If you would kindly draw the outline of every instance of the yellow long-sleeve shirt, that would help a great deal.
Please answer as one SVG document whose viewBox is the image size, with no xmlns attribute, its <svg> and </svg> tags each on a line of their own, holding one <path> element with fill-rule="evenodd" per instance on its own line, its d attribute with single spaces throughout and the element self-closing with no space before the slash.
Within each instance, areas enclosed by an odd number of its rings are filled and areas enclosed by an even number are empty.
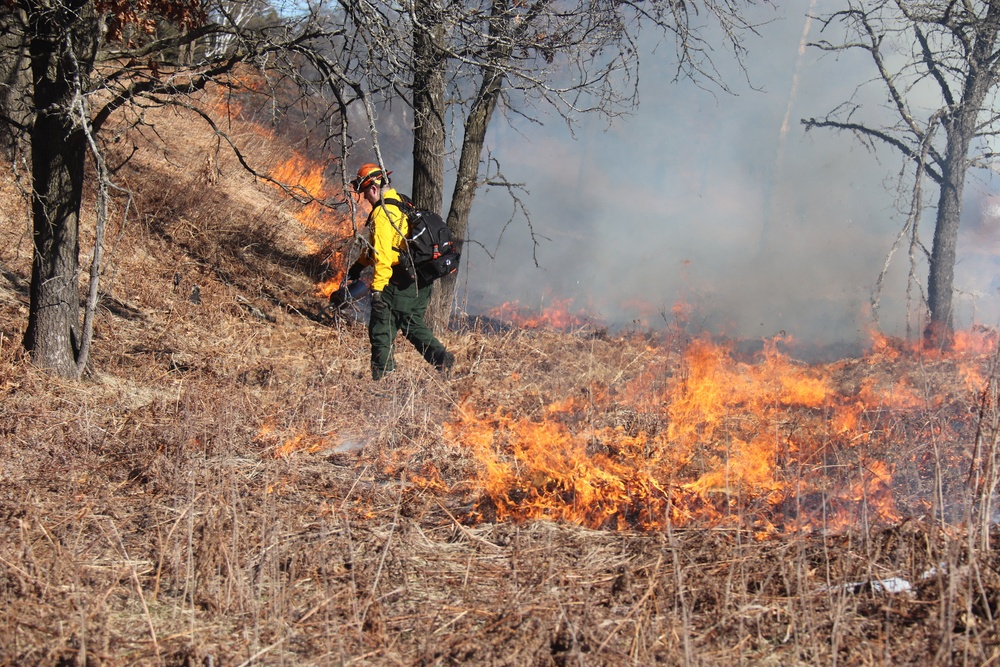
<svg viewBox="0 0 1000 667">
<path fill-rule="evenodd" d="M 376 204 L 368 218 L 370 250 L 367 263 L 374 266 L 374 274 L 371 287 L 372 291 L 380 291 L 384 289 L 392 275 L 392 267 L 399 262 L 399 253 L 397 249 L 403 245 L 403 236 L 408 232 L 408 221 L 398 208 L 391 204 L 386 205 Z M 382 198 L 401 200 L 399 195 L 394 188 L 385 188 L 382 193 Z"/>
</svg>

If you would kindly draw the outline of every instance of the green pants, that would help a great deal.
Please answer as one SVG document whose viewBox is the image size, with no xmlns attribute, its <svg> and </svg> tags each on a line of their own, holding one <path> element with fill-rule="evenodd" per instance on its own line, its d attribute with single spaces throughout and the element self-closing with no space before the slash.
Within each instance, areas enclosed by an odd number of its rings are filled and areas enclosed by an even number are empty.
<svg viewBox="0 0 1000 667">
<path fill-rule="evenodd" d="M 414 283 L 404 288 L 389 283 L 383 290 L 380 304 L 373 301 L 368 328 L 371 350 L 371 369 L 373 379 L 378 380 L 394 369 L 394 343 L 397 333 L 401 331 L 427 361 L 440 369 L 447 354 L 445 348 L 435 337 L 425 322 L 425 315 L 431 294 L 431 286 L 419 287 Z"/>
</svg>

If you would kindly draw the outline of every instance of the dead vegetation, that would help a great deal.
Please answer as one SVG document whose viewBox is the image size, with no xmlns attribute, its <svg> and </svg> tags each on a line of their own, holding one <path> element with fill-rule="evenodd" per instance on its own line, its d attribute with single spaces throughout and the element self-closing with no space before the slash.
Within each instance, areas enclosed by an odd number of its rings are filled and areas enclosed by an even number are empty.
<svg viewBox="0 0 1000 667">
<path fill-rule="evenodd" d="M 973 459 L 992 462 L 996 443 L 995 380 L 976 394 L 954 360 L 883 355 L 822 366 L 844 397 L 907 385 L 918 400 L 912 407 L 867 409 L 842 450 L 824 449 L 828 469 L 862 465 L 865 457 L 888 461 L 901 520 L 880 522 L 874 510 L 841 531 L 806 530 L 761 534 L 751 526 L 706 522 L 649 531 L 590 529 L 565 521 L 476 522 L 484 508 L 483 463 L 444 426 L 462 414 L 540 422 L 555 402 L 580 401 L 584 410 L 559 419 L 571 430 L 652 439 L 670 430 L 669 414 L 617 394 L 633 383 L 655 398 L 685 369 L 678 344 L 643 335 L 464 328 L 444 335 L 458 357 L 456 377 L 445 381 L 403 346 L 397 376 L 377 386 L 368 379 L 368 347 L 363 325 L 349 318 L 318 322 L 317 264 L 302 243 L 308 232 L 293 222 L 294 208 L 220 158 L 208 177 L 198 161 L 149 149 L 123 175 L 136 192 L 134 219 L 117 237 L 95 340 L 93 377 L 80 384 L 57 381 L 32 369 L 20 349 L 30 257 L 23 204 L 10 180 L 4 182 L 0 256 L 0 532 L 0 663 L 21 665 L 478 664 L 503 665 L 772 665 L 993 664 L 999 657 L 1000 556 L 977 523 L 962 522 L 976 498 L 968 485 Z M 773 513 L 823 512 L 834 490 L 813 488 L 812 495 L 789 494 Z M 797 408 L 769 426 L 794 440 L 807 424 L 828 420 L 829 413 Z M 586 442 L 588 455 L 612 457 L 622 450 L 606 439 Z M 716 505 L 740 513 L 736 491 L 713 489 Z M 731 415 L 724 437 L 747 432 L 755 417 Z M 969 357 L 983 377 L 993 378 L 987 356 Z M 968 499 L 943 522 L 945 500 Z M 704 468 L 711 453 L 705 445 L 691 456 Z"/>
</svg>

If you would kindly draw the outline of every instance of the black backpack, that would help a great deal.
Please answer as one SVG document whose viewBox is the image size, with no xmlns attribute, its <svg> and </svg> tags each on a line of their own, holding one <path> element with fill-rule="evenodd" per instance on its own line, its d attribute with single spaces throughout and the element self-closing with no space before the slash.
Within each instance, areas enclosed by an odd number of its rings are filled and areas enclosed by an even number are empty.
<svg viewBox="0 0 1000 667">
<path fill-rule="evenodd" d="M 460 259 L 460 251 L 453 242 L 451 231 L 441 216 L 433 211 L 418 209 L 407 196 L 401 195 L 401 200 L 386 197 L 382 203 L 396 206 L 408 218 L 408 230 L 405 236 L 405 247 L 397 249 L 400 255 L 400 261 L 410 278 L 422 285 L 427 285 L 442 277 L 457 271 Z"/>
</svg>

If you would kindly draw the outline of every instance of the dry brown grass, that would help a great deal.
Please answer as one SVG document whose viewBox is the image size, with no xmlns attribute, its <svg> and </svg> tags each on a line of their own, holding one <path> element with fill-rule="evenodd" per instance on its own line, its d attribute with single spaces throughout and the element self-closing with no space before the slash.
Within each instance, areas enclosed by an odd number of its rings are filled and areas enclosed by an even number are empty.
<svg viewBox="0 0 1000 667">
<path fill-rule="evenodd" d="M 1000 601 L 1000 556 L 967 539 L 967 526 L 935 521 L 934 493 L 963 494 L 967 459 L 928 479 L 923 459 L 969 448 L 969 413 L 977 409 L 950 362 L 863 360 L 829 366 L 841 387 L 858 387 L 867 377 L 907 376 L 930 394 L 952 393 L 933 410 L 889 411 L 866 415 L 897 468 L 911 468 L 899 500 L 931 511 L 904 521 L 836 534 L 785 534 L 762 540 L 740 528 L 667 529 L 650 533 L 601 530 L 548 521 L 472 524 L 464 519 L 482 494 L 476 483 L 480 463 L 441 427 L 460 407 L 485 416 L 502 409 L 522 419 L 540 419 L 548 404 L 574 396 L 590 397 L 589 423 L 648 433 L 665 429 L 664 416 L 593 398 L 596 387 L 611 393 L 639 375 L 656 349 L 664 382 L 682 367 L 678 354 L 645 337 L 516 330 L 447 332 L 445 339 L 458 357 L 456 378 L 443 380 L 403 346 L 396 378 L 377 386 L 369 380 L 365 327 L 349 318 L 318 323 L 314 269 L 288 205 L 221 158 L 222 175 L 205 176 L 197 142 L 189 137 L 189 156 L 146 150 L 124 176 L 137 191 L 135 214 L 113 252 L 95 344 L 93 377 L 79 384 L 54 380 L 29 366 L 17 343 L 26 317 L 26 224 L 13 187 L 4 183 L 0 254 L 0 516 L 0 663 L 21 665 L 474 664 L 517 665 L 779 665 L 988 664 L 1000 655 L 995 619 Z M 896 577 L 913 584 L 911 593 L 888 594 L 878 584 Z M 941 441 L 928 443 L 926 425 L 936 425 Z"/>
</svg>

